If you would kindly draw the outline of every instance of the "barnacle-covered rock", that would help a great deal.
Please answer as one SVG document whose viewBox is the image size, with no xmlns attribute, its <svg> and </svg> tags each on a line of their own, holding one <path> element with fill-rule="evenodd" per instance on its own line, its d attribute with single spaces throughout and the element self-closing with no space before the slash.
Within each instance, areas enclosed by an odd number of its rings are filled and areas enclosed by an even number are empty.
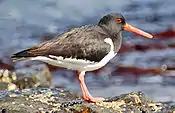
<svg viewBox="0 0 175 113">
<path fill-rule="evenodd" d="M 154 102 L 146 98 L 144 94 L 141 92 L 139 92 L 124 94 L 106 99 L 104 102 L 98 103 L 90 103 L 83 101 L 79 95 L 57 88 L 35 88 L 31 89 L 18 90 L 10 91 L 6 91 L 0 92 L 0 103 L 1 107 L 0 110 L 4 112 L 4 111 L 10 113 L 63 113 L 114 113 L 163 113 L 168 112 L 172 113 L 175 112 L 175 103 L 171 102 L 164 103 L 160 102 Z"/>
</svg>

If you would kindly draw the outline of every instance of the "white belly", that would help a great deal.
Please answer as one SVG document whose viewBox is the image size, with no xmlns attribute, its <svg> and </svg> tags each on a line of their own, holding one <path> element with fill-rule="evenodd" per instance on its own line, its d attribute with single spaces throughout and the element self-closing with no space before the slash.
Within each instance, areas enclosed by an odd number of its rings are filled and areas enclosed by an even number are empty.
<svg viewBox="0 0 175 113">
<path fill-rule="evenodd" d="M 58 57 L 50 55 L 50 57 L 53 57 L 54 59 L 54 60 L 50 58 L 43 56 L 39 56 L 29 59 L 32 60 L 39 60 L 55 66 L 61 67 L 73 70 L 82 71 L 91 71 L 96 70 L 102 67 L 108 63 L 116 54 L 112 53 L 114 52 L 110 52 L 99 62 L 93 62 L 85 60 L 76 59 L 66 58 L 65 59 L 62 57 Z"/>
</svg>

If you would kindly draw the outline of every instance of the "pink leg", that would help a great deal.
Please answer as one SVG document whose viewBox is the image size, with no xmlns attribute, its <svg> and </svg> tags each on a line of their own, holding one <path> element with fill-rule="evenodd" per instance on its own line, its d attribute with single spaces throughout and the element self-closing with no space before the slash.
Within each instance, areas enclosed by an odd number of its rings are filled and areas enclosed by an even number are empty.
<svg viewBox="0 0 175 113">
<path fill-rule="evenodd" d="M 82 90 L 83 95 L 83 99 L 86 101 L 95 102 L 101 102 L 105 99 L 100 97 L 96 98 L 95 98 L 92 96 L 91 95 L 88 90 L 86 86 L 84 81 L 85 71 L 81 72 L 80 72 L 78 76 L 78 79 L 80 83 L 80 86 Z"/>
</svg>

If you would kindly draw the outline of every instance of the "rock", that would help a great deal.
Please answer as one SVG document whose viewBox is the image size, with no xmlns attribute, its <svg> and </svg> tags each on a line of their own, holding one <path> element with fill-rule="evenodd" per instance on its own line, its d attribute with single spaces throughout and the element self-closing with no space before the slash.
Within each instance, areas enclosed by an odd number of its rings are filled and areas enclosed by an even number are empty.
<svg viewBox="0 0 175 113">
<path fill-rule="evenodd" d="M 96 103 L 92 103 L 84 102 L 79 95 L 66 91 L 62 89 L 54 88 L 37 88 L 33 89 L 21 90 L 8 91 L 0 92 L 0 99 L 1 111 L 11 113 L 64 113 L 100 113 L 132 113 L 163 113 L 167 112 L 172 113 L 175 111 L 175 103 L 169 102 L 170 103 L 154 102 L 146 98 L 144 94 L 142 92 L 138 92 L 126 94 L 109 98 L 104 101 L 106 102 Z"/>
<path fill-rule="evenodd" d="M 31 65 L 33 66 L 18 69 L 14 71 L 4 70 L 0 70 L 0 90 L 4 90 L 4 88 L 9 90 L 13 90 L 18 88 L 23 89 L 27 88 L 42 87 L 49 87 L 51 83 L 51 74 L 47 66 L 45 65 Z M 1 89 L 1 83 L 3 87 L 5 82 L 7 85 Z"/>
</svg>

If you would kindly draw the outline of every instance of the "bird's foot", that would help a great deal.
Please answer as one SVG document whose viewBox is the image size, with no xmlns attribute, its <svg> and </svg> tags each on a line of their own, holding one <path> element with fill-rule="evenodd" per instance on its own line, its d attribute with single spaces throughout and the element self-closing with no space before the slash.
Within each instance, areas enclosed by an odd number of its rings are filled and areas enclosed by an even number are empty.
<svg viewBox="0 0 175 113">
<path fill-rule="evenodd" d="M 82 98 L 85 99 L 83 100 L 90 102 L 103 102 L 105 99 L 101 97 L 97 97 L 87 96 Z"/>
</svg>

